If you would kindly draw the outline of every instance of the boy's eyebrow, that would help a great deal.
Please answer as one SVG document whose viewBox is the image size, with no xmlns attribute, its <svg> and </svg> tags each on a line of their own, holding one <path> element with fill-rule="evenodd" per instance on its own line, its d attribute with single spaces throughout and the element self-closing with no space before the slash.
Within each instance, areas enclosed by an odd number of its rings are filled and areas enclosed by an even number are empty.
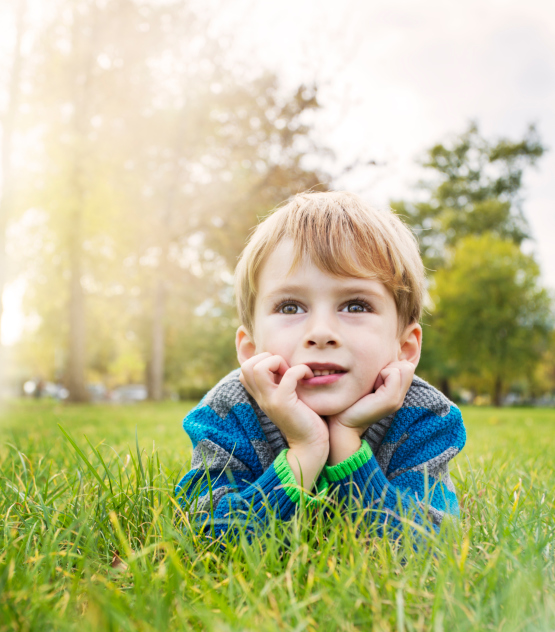
<svg viewBox="0 0 555 632">
<path fill-rule="evenodd" d="M 291 284 L 289 285 L 279 286 L 263 297 L 265 300 L 269 300 L 274 299 L 280 297 L 284 295 L 293 294 L 301 294 L 305 289 L 302 285 Z"/>
<path fill-rule="evenodd" d="M 356 295 L 376 300 L 381 303 L 386 299 L 385 292 L 381 286 L 379 289 L 369 289 L 371 288 L 355 285 L 351 285 L 353 286 L 348 286 L 341 290 L 341 294 L 345 294 Z"/>
<path fill-rule="evenodd" d="M 348 281 L 342 289 L 341 287 L 342 292 L 348 293 L 359 294 L 364 294 L 381 298 L 385 298 L 385 288 L 380 284 L 377 289 L 362 286 L 355 282 L 350 285 Z"/>
<path fill-rule="evenodd" d="M 358 294 L 383 300 L 385 297 L 385 292 L 380 284 L 379 289 L 375 289 L 362 286 L 357 282 L 353 282 L 351 284 L 347 281 L 345 285 L 340 288 L 339 294 Z M 301 294 L 306 291 L 306 286 L 295 284 L 286 284 L 288 285 L 279 286 L 263 297 L 263 300 L 271 300 L 288 295 L 294 296 L 297 294 Z"/>
</svg>

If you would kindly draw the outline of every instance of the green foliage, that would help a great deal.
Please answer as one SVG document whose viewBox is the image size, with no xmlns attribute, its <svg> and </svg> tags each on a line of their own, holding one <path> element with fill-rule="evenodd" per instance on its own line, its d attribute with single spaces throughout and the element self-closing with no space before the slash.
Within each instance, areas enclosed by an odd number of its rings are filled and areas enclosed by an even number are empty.
<svg viewBox="0 0 555 632">
<path fill-rule="evenodd" d="M 238 325 L 234 307 L 222 305 L 210 308 L 206 313 L 193 315 L 188 319 L 186 327 L 173 325 L 168 333 L 168 344 L 166 362 L 166 384 L 177 393 L 181 399 L 200 398 L 222 378 L 235 368 L 239 367 L 235 347 L 235 335 Z"/>
<path fill-rule="evenodd" d="M 172 404 L 125 407 L 77 407 L 28 402 L 16 403 L 0 417 L 1 467 L 0 624 L 3 630 L 292 630 L 492 630 L 549 631 L 555 626 L 555 509 L 552 492 L 555 482 L 550 456 L 555 449 L 554 410 L 506 409 L 463 409 L 470 442 L 452 470 L 462 512 L 462 529 L 447 530 L 428 548 L 412 549 L 410 539 L 398 547 L 367 534 L 345 517 L 335 516 L 325 522 L 320 516 L 300 515 L 289 524 L 271 523 L 268 537 L 247 545 L 243 539 L 223 551 L 177 524 L 172 489 L 190 459 L 190 449 L 178 422 L 189 406 Z"/>
<path fill-rule="evenodd" d="M 514 141 L 503 139 L 493 142 L 486 139 L 480 134 L 477 124 L 472 122 L 467 131 L 444 144 L 438 144 L 429 149 L 421 162 L 423 167 L 433 172 L 434 178 L 420 185 L 426 196 L 425 201 L 411 203 L 398 201 L 391 204 L 414 228 L 418 235 L 424 260 L 427 266 L 434 269 L 442 265 L 448 248 L 457 244 L 459 240 L 471 235 L 478 236 L 489 232 L 503 239 L 509 239 L 518 244 L 530 236 L 528 226 L 522 210 L 521 188 L 524 170 L 542 156 L 545 150 L 534 127 L 530 126 L 522 140 Z"/>
<path fill-rule="evenodd" d="M 549 393 L 555 396 L 555 330 L 552 331 L 545 349 L 540 360 L 532 381 L 532 389 L 535 394 Z"/>
<path fill-rule="evenodd" d="M 512 241 L 502 240 L 488 233 L 478 237 L 467 237 L 460 242 L 447 266 L 436 273 L 432 297 L 435 304 L 435 325 L 450 356 L 457 363 L 458 371 L 470 376 L 474 386 L 486 383 L 494 401 L 498 403 L 504 386 L 515 378 L 532 372 L 542 353 L 551 327 L 550 302 L 546 291 L 539 286 L 539 269 L 533 258 L 524 254 Z"/>
<path fill-rule="evenodd" d="M 534 378 L 534 371 L 543 354 L 546 336 L 550 326 L 548 295 L 540 288 L 538 267 L 532 258 L 523 254 L 519 247 L 530 235 L 523 209 L 522 189 L 524 171 L 542 156 L 545 150 L 534 127 L 530 127 L 521 140 L 488 140 L 481 135 L 477 125 L 473 122 L 465 132 L 445 143 L 436 144 L 427 151 L 420 164 L 434 175 L 420 184 L 421 200 L 414 202 L 395 201 L 392 206 L 412 227 L 417 236 L 424 262 L 430 271 L 430 291 L 433 303 L 423 320 L 423 350 L 419 371 L 450 396 L 452 382 L 469 387 L 476 393 L 489 392 L 498 404 L 504 389 L 517 379 L 531 386 L 547 383 Z"/>
</svg>

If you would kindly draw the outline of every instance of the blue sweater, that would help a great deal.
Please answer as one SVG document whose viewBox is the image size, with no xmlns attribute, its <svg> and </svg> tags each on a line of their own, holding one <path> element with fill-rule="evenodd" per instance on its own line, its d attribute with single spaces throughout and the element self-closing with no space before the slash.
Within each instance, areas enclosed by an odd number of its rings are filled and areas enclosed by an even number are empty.
<svg viewBox="0 0 555 632">
<path fill-rule="evenodd" d="M 446 515 L 459 516 L 459 510 L 454 488 L 449 475 L 448 463 L 465 446 L 466 434 L 459 409 L 428 383 L 415 376 L 401 409 L 370 427 L 364 434 L 361 449 L 341 464 L 324 468 L 317 482 L 318 493 L 312 497 L 299 489 L 286 457 L 288 445 L 280 431 L 263 412 L 239 381 L 240 370 L 235 370 L 218 383 L 185 418 L 183 425 L 193 444 L 191 469 L 178 484 L 176 492 L 182 506 L 197 517 L 193 522 L 195 528 L 217 537 L 224 535 L 241 523 L 250 531 L 264 526 L 268 512 L 275 512 L 283 520 L 289 519 L 302 501 L 316 502 L 323 497 L 335 497 L 346 506 L 362 508 L 380 524 L 398 525 L 399 513 L 424 507 L 436 529 Z M 419 513 L 412 513 L 412 519 L 420 522 Z"/>
</svg>

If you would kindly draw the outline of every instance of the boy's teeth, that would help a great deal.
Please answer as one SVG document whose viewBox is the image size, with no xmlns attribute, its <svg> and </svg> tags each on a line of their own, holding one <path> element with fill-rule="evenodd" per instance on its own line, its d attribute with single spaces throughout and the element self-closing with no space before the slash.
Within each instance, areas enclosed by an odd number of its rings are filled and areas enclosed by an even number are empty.
<svg viewBox="0 0 555 632">
<path fill-rule="evenodd" d="M 332 370 L 314 370 L 313 372 L 314 376 L 318 376 L 327 375 L 331 374 L 338 373 L 338 371 Z"/>
</svg>

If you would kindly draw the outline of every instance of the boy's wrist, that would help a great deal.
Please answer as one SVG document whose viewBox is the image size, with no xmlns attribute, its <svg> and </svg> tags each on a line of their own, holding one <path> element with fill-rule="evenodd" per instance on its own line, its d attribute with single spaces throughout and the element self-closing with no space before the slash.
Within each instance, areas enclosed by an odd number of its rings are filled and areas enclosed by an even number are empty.
<svg viewBox="0 0 555 632">
<path fill-rule="evenodd" d="M 298 484 L 302 486 L 306 490 L 310 491 L 323 468 L 326 464 L 329 451 L 329 444 L 323 444 L 321 445 L 290 445 L 287 455 L 287 461 L 296 478 Z"/>
<path fill-rule="evenodd" d="M 357 452 L 361 448 L 362 434 L 366 431 L 367 427 L 357 428 L 352 428 L 344 426 L 339 423 L 330 423 L 329 428 L 329 451 L 327 463 L 328 466 L 333 466 L 347 459 Z"/>
</svg>

